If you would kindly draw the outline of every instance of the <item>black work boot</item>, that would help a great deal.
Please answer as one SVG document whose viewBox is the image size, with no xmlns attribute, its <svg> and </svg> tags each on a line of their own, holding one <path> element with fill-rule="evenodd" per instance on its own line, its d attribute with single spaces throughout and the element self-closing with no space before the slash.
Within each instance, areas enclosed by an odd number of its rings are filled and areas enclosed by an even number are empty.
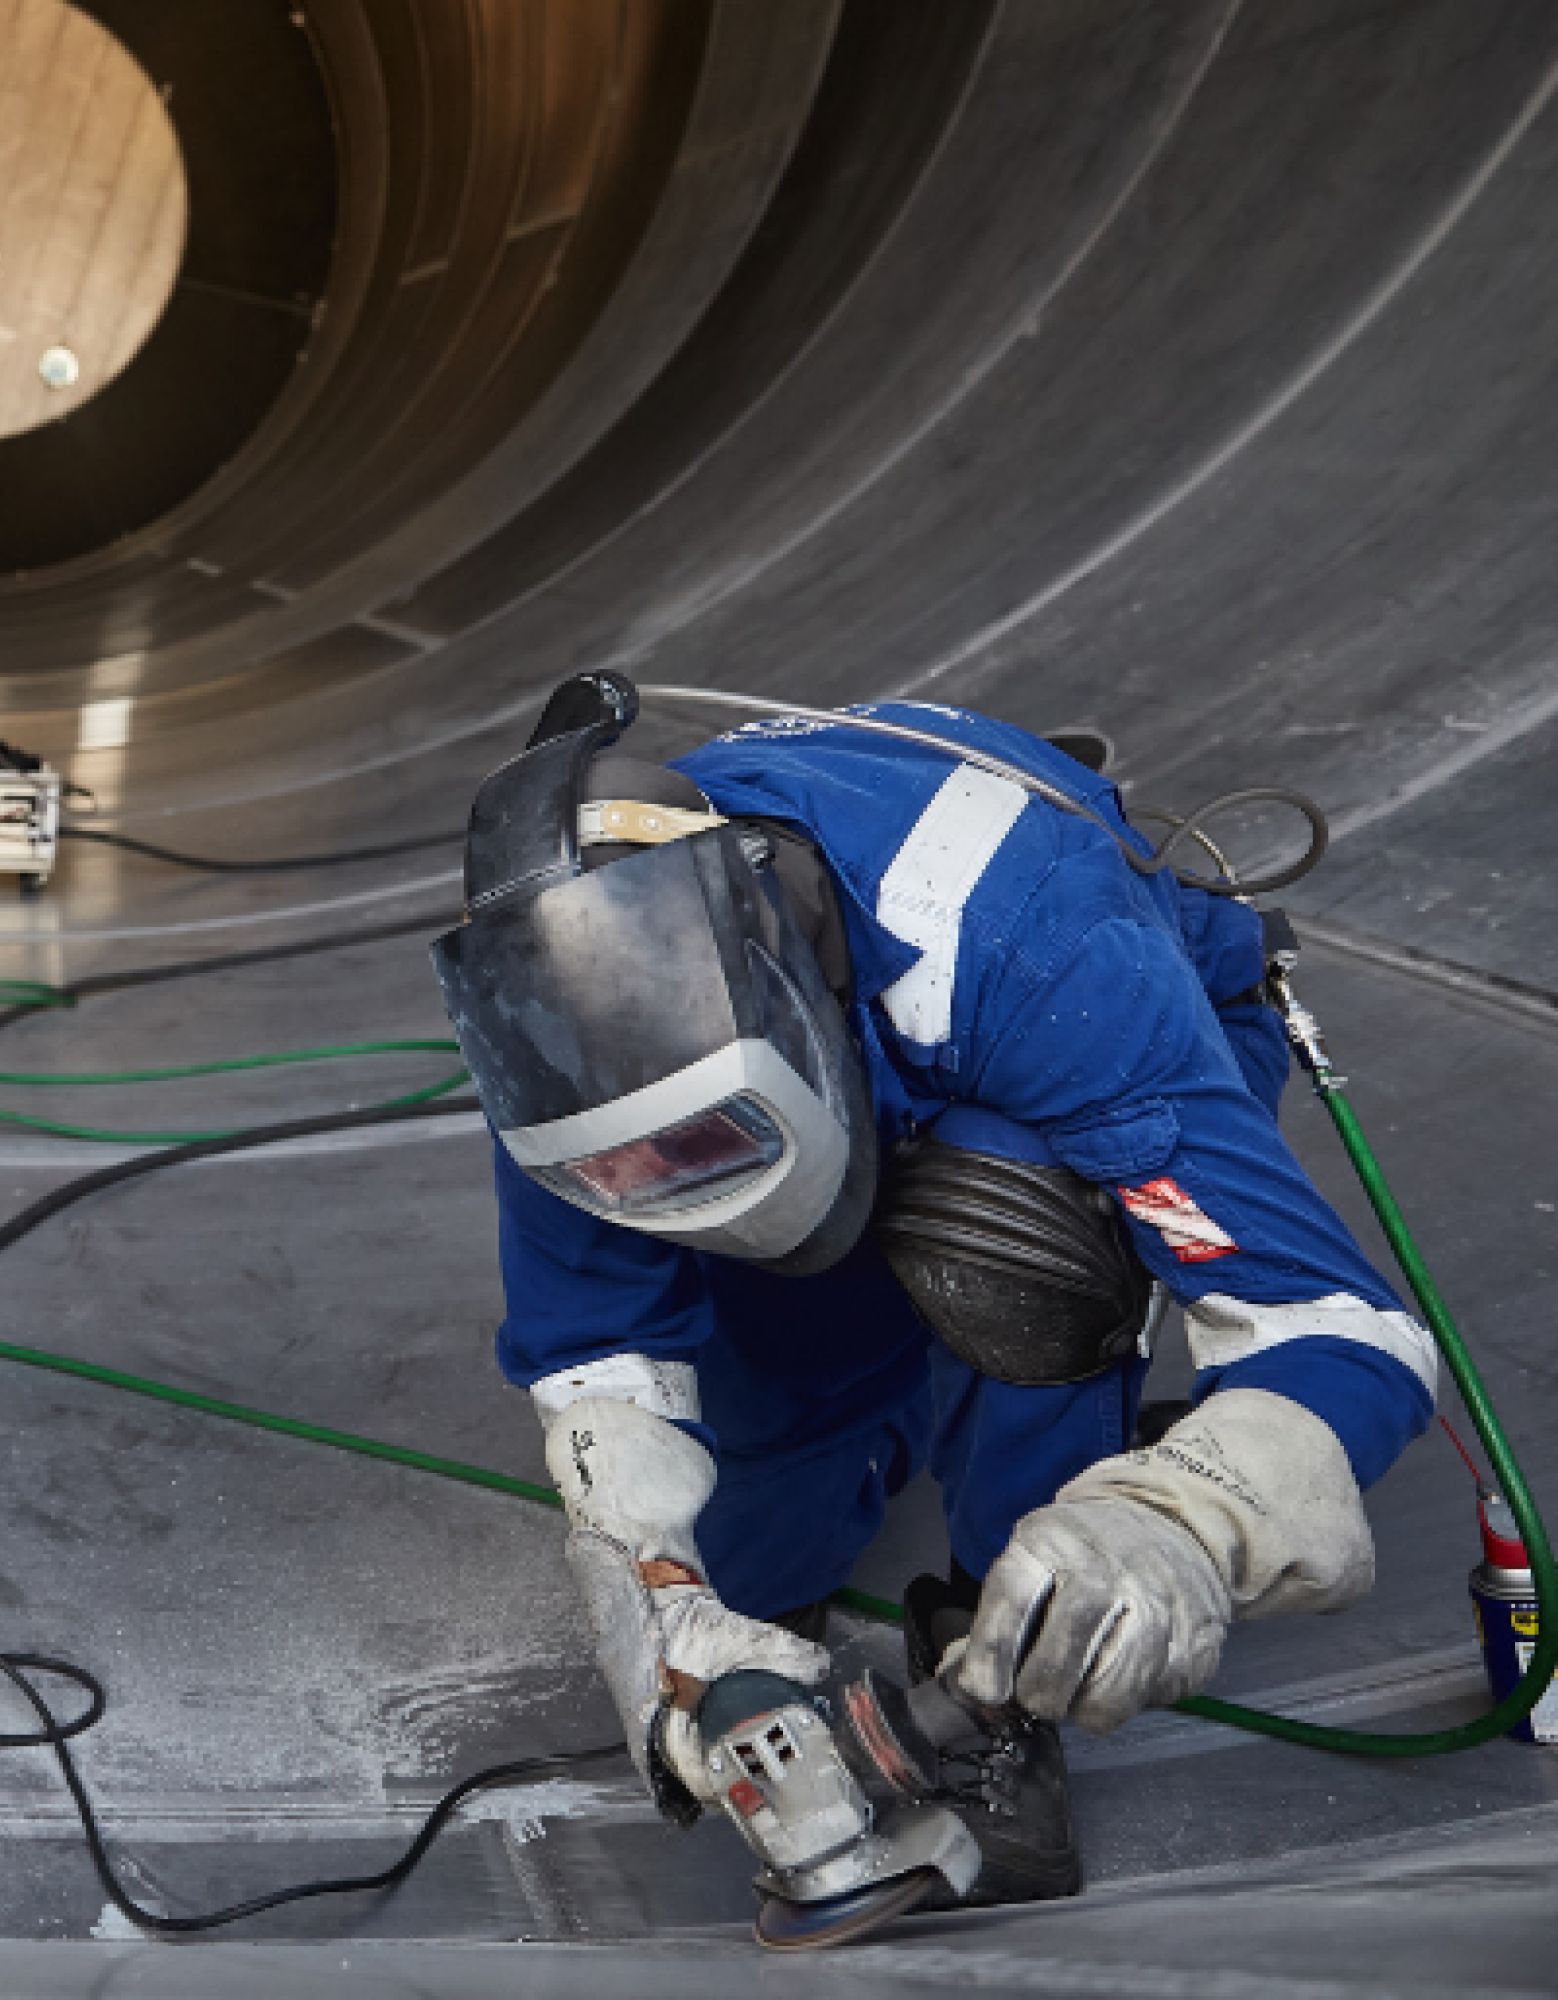
<svg viewBox="0 0 1558 2000">
<path fill-rule="evenodd" d="M 942 1754 L 941 1777 L 947 1793 L 945 1802 L 974 1836 L 982 1857 L 981 1871 L 962 1906 L 989 1906 L 1073 1896 L 1081 1889 L 1081 1863 L 1071 1820 L 1066 1771 L 1058 1731 L 1050 1724 L 1027 1718 Z M 972 1621 L 970 1580 L 963 1576 L 951 1583 L 927 1574 L 910 1582 L 904 1598 L 906 1648 L 911 1685 L 931 1678 L 946 1646 L 967 1632 Z"/>
<path fill-rule="evenodd" d="M 766 1622 L 773 1624 L 812 1644 L 825 1645 L 829 1620 L 829 1599 L 823 1598 L 770 1618 Z"/>
</svg>

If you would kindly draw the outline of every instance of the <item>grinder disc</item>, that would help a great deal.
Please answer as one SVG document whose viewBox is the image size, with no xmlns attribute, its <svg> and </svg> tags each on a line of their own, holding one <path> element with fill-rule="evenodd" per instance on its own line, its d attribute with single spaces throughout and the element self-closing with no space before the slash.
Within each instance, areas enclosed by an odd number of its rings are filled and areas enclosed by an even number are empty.
<svg viewBox="0 0 1558 2000">
<path fill-rule="evenodd" d="M 795 1951 L 826 1948 L 854 1940 L 918 1906 L 942 1878 L 934 1868 L 921 1868 L 881 1885 L 865 1888 L 835 1898 L 802 1904 L 771 1896 L 763 1898 L 753 1927 L 757 1943 L 773 1951 Z"/>
</svg>

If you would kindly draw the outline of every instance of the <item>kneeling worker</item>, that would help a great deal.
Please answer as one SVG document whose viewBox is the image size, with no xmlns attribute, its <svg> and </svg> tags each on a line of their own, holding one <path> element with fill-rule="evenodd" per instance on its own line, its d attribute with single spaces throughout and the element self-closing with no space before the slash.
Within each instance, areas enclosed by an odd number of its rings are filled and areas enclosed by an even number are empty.
<svg viewBox="0 0 1558 2000">
<path fill-rule="evenodd" d="M 1106 1730 L 1204 1685 L 1233 1619 L 1347 1606 L 1372 1584 L 1372 1543 L 1360 1500 L 1432 1414 L 1434 1349 L 1294 1160 L 1275 1119 L 1288 1062 L 1280 1020 L 1265 1002 L 1260 919 L 1248 905 L 1129 867 L 1120 843 L 1136 842 L 1112 785 L 1039 737 L 967 712 L 890 703 L 861 713 L 932 735 L 933 744 L 804 720 L 746 726 L 665 768 L 613 748 L 635 705 L 629 684 L 601 674 L 559 688 L 524 754 L 485 781 L 471 816 L 465 922 L 434 947 L 445 994 L 498 1144 L 505 1375 L 530 1390 L 572 1526 L 568 1551 L 636 1762 L 665 1810 L 684 1819 L 715 1794 L 677 1684 L 763 1667 L 811 1686 L 825 1674 L 824 1608 L 880 1525 L 886 1500 L 926 1462 L 943 1489 L 953 1564 L 906 1593 L 910 1677 L 944 1665 L 967 1697 L 1026 1716 L 962 1763 L 958 1811 L 981 1848 L 974 1903 L 1074 1894 L 1080 1882 L 1056 1723 Z M 1148 1449 L 1130 1450 L 1145 1362 L 1140 1339 L 1154 1279 L 1186 1309 L 1197 1406 Z M 1092 815 L 1079 818 L 979 764 L 981 754 L 1060 788 Z"/>
</svg>

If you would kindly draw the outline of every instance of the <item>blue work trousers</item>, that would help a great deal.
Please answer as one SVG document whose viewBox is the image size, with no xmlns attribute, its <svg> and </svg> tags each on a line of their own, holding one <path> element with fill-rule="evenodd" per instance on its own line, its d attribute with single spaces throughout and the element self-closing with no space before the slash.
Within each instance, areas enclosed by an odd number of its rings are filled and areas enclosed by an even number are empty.
<svg viewBox="0 0 1558 2000">
<path fill-rule="evenodd" d="M 831 1314 L 796 1316 L 791 1340 L 779 1340 L 745 1313 L 721 1313 L 698 1358 L 704 1417 L 717 1442 L 719 1480 L 696 1534 L 711 1581 L 727 1604 L 752 1616 L 771 1617 L 822 1598 L 848 1581 L 855 1562 L 881 1527 L 887 1501 L 926 1465 L 941 1486 L 952 1552 L 965 1569 L 981 1577 L 1005 1545 L 1016 1522 L 1089 1465 L 1124 1448 L 1132 1431 L 1146 1363 L 1134 1361 L 1074 1385 L 1022 1388 L 980 1376 L 925 1332 L 883 1266 L 879 1311 L 842 1321 Z M 824 1279 L 776 1282 L 793 1298 L 828 1284 Z M 850 1384 L 842 1398 L 827 1391 L 843 1378 Z"/>
</svg>

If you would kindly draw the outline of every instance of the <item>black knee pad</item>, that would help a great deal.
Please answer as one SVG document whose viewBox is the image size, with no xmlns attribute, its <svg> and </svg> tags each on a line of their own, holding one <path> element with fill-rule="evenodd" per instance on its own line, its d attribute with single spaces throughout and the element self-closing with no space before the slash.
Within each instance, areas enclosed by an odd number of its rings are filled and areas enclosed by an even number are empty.
<svg viewBox="0 0 1558 2000">
<path fill-rule="evenodd" d="M 1076 1382 L 1121 1363 L 1135 1352 L 1147 1311 L 1152 1284 L 1107 1196 L 1069 1169 L 1013 1161 L 931 1139 L 916 1140 L 895 1157 L 876 1212 L 874 1230 L 888 1262 L 924 1321 L 949 1349 L 985 1377 L 1024 1386 Z"/>
</svg>

